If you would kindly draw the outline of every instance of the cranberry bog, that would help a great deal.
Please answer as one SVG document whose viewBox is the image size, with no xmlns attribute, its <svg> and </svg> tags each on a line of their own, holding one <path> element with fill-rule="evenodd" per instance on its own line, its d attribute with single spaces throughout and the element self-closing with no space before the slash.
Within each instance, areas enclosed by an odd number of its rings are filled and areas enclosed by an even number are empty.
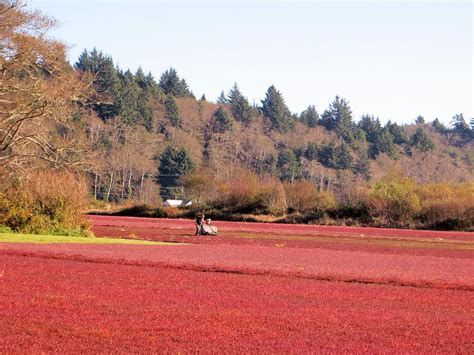
<svg viewBox="0 0 474 355">
<path fill-rule="evenodd" d="M 262 353 L 353 352 L 431 352 L 474 353 L 474 233 L 248 223 L 216 222 L 220 236 L 194 236 L 194 221 L 162 219 L 90 216 L 95 235 L 176 243 L 169 245 L 83 244 L 62 243 L 50 244 L 15 243 L 0 243 L 0 352 L 209 352 L 213 351 Z"/>
</svg>

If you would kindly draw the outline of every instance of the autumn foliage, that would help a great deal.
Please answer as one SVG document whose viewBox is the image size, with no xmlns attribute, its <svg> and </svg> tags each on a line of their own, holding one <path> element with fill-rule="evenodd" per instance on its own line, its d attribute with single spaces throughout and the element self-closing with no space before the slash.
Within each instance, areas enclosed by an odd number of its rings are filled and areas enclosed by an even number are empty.
<svg viewBox="0 0 474 355">
<path fill-rule="evenodd" d="M 0 224 L 8 227 L 16 231 L 31 233 L 85 233 L 88 228 L 88 222 L 81 217 L 82 211 L 87 207 L 87 187 L 86 180 L 69 172 L 38 171 L 30 174 L 27 178 L 10 183 L 0 194 Z"/>
</svg>

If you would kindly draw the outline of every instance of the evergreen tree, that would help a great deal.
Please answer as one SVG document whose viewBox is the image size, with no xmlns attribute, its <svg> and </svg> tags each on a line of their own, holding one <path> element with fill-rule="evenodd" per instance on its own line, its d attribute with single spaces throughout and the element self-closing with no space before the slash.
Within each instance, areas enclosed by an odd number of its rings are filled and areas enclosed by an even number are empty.
<svg viewBox="0 0 474 355">
<path fill-rule="evenodd" d="M 285 149 L 280 151 L 278 155 L 277 166 L 278 171 L 280 179 L 289 181 L 293 181 L 297 178 L 299 169 L 299 164 L 297 159 L 294 153 L 291 149 Z"/>
<path fill-rule="evenodd" d="M 225 91 L 221 91 L 221 92 L 218 98 L 217 99 L 217 104 L 227 104 L 228 102 L 224 92 Z"/>
<path fill-rule="evenodd" d="M 189 89 L 187 84 L 184 79 L 180 79 L 178 75 L 176 69 L 170 68 L 163 73 L 160 79 L 159 84 L 160 87 L 166 95 L 170 94 L 176 97 L 191 97 L 193 96 Z"/>
<path fill-rule="evenodd" d="M 308 144 L 304 153 L 304 155 L 306 158 L 306 159 L 314 161 L 318 159 L 318 148 L 319 150 L 317 143 L 312 142 L 308 143 Z"/>
<path fill-rule="evenodd" d="M 195 97 L 192 91 L 190 90 L 188 85 L 185 79 L 181 79 L 180 82 L 179 87 L 180 97 L 188 97 L 195 98 Z"/>
<path fill-rule="evenodd" d="M 155 80 L 150 71 L 146 76 L 145 78 L 146 88 L 146 93 L 150 95 L 152 97 L 158 99 L 162 99 L 164 95 L 163 92 Z"/>
<path fill-rule="evenodd" d="M 138 110 L 144 125 L 147 130 L 148 131 L 152 131 L 153 127 L 153 111 L 151 105 L 147 96 L 145 92 L 142 91 L 142 92 L 139 97 L 138 102 Z"/>
<path fill-rule="evenodd" d="M 353 142 L 353 128 L 352 113 L 348 103 L 344 98 L 339 99 L 337 95 L 335 99 L 330 108 L 335 124 L 336 131 L 340 137 L 341 137 L 347 142 Z"/>
<path fill-rule="evenodd" d="M 325 110 L 321 116 L 320 117 L 319 124 L 324 127 L 328 130 L 330 130 L 334 129 L 334 122 L 332 118 L 331 112 L 329 110 Z"/>
<path fill-rule="evenodd" d="M 440 134 L 444 134 L 447 133 L 447 128 L 440 122 L 438 118 L 436 118 L 432 123 L 432 125 L 435 131 Z"/>
<path fill-rule="evenodd" d="M 235 102 L 242 94 L 239 89 L 237 83 L 234 83 L 233 87 L 229 90 L 228 94 L 226 99 L 228 103 L 232 104 L 232 102 Z"/>
<path fill-rule="evenodd" d="M 399 126 L 396 122 L 392 123 L 389 120 L 386 125 L 386 127 L 393 137 L 393 141 L 394 143 L 399 145 L 408 143 L 409 140 L 404 131 L 402 127 Z"/>
<path fill-rule="evenodd" d="M 425 120 L 423 116 L 420 115 L 416 118 L 415 123 L 418 124 L 425 124 Z"/>
<path fill-rule="evenodd" d="M 347 101 L 343 98 L 336 96 L 335 100 L 330 104 L 329 110 L 325 111 L 325 112 L 321 118 L 321 124 L 329 130 L 335 130 L 339 137 L 343 138 L 345 141 L 350 143 L 354 141 L 354 137 L 353 133 L 354 129 L 354 124 L 352 120 L 352 113 L 349 105 Z"/>
<path fill-rule="evenodd" d="M 247 99 L 240 91 L 236 82 L 233 87 L 229 92 L 227 97 L 227 101 L 230 105 L 231 110 L 232 114 L 237 121 L 240 121 L 245 123 L 249 123 L 251 119 L 252 113 L 252 109 Z"/>
<path fill-rule="evenodd" d="M 365 131 L 360 128 L 357 125 L 354 130 L 354 139 L 360 141 L 367 141 L 367 139 Z"/>
<path fill-rule="evenodd" d="M 174 197 L 174 195 L 179 194 L 179 178 L 183 175 L 188 173 L 194 170 L 195 164 L 187 151 L 183 148 L 178 149 L 168 145 L 159 157 L 159 165 L 156 180 L 161 186 L 161 195 L 165 198 Z"/>
<path fill-rule="evenodd" d="M 422 128 L 418 128 L 415 133 L 411 138 L 411 146 L 414 147 L 423 152 L 426 152 L 433 149 L 434 148 L 434 144 L 433 142 L 428 135 Z"/>
<path fill-rule="evenodd" d="M 471 132 L 470 131 L 469 126 L 464 118 L 462 112 L 461 114 L 457 114 L 452 118 L 451 123 L 452 130 L 462 138 L 464 139 L 468 138 L 467 139 L 471 136 Z"/>
<path fill-rule="evenodd" d="M 390 133 L 388 129 L 384 128 L 378 133 L 372 146 L 371 153 L 372 158 L 376 158 L 379 154 L 383 153 L 387 154 L 390 158 L 395 159 L 397 154 L 393 141 L 393 137 L 391 133 Z"/>
<path fill-rule="evenodd" d="M 214 112 L 213 117 L 213 121 L 212 128 L 213 126 L 213 131 L 217 133 L 223 133 L 231 129 L 232 127 L 232 123 L 228 116 L 227 112 L 225 110 L 222 106 L 219 106 L 217 110 Z"/>
<path fill-rule="evenodd" d="M 86 49 L 82 52 L 74 66 L 78 70 L 91 73 L 93 77 L 93 84 L 95 91 L 99 94 L 99 99 L 92 106 L 100 118 L 104 120 L 114 117 L 119 114 L 120 108 L 119 95 L 120 97 L 121 84 L 118 72 L 114 66 L 112 58 L 103 54 L 95 48 L 89 53 Z"/>
<path fill-rule="evenodd" d="M 203 94 L 200 99 L 200 101 L 207 101 L 205 94 Z"/>
<path fill-rule="evenodd" d="M 365 132 L 367 142 L 374 143 L 375 141 L 377 136 L 381 133 L 382 127 L 379 118 L 376 118 L 376 120 L 373 116 L 366 115 L 362 116 L 358 124 L 358 128 Z"/>
<path fill-rule="evenodd" d="M 165 115 L 166 117 L 174 127 L 181 127 L 181 119 L 179 114 L 179 110 L 173 95 L 169 94 L 166 96 L 165 105 Z"/>
<path fill-rule="evenodd" d="M 138 106 L 140 91 L 134 76 L 128 69 L 125 73 L 120 73 L 121 84 L 121 88 L 119 98 L 119 106 L 120 108 L 119 113 L 120 117 L 124 123 L 129 124 L 136 124 L 142 119 Z"/>
<path fill-rule="evenodd" d="M 312 105 L 302 112 L 300 116 L 300 120 L 301 122 L 309 127 L 314 127 L 319 124 L 319 119 L 320 121 L 319 115 L 314 106 Z"/>
<path fill-rule="evenodd" d="M 334 168 L 338 169 L 343 170 L 351 168 L 353 162 L 353 158 L 350 152 L 350 150 L 348 146 L 344 141 L 342 144 L 338 146 L 335 150 L 335 164 Z"/>
<path fill-rule="evenodd" d="M 140 65 L 135 74 L 135 80 L 137 84 L 142 90 L 146 90 L 147 88 L 147 84 L 146 77 Z"/>
<path fill-rule="evenodd" d="M 266 96 L 264 100 L 262 100 L 262 105 L 261 109 L 263 116 L 267 117 L 272 122 L 272 127 L 276 129 L 281 132 L 286 132 L 290 130 L 293 126 L 291 114 L 280 92 L 272 85 L 269 88 L 266 93 Z"/>
<path fill-rule="evenodd" d="M 318 161 L 324 166 L 328 168 L 335 168 L 337 164 L 336 163 L 337 158 L 336 157 L 336 150 L 334 142 L 330 142 L 328 143 L 324 143 L 320 146 L 319 146 L 317 154 L 318 158 Z"/>
<path fill-rule="evenodd" d="M 370 165 L 369 158 L 367 152 L 368 151 L 363 150 L 359 155 L 357 159 L 354 164 L 353 169 L 352 169 L 354 173 L 359 174 L 367 181 L 369 181 L 371 176 L 370 175 Z"/>
</svg>

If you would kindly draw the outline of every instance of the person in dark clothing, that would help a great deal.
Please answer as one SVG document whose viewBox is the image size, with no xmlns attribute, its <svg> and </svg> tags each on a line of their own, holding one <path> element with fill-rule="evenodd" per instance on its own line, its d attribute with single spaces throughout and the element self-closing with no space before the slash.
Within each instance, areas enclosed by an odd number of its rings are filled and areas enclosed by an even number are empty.
<svg viewBox="0 0 474 355">
<path fill-rule="evenodd" d="M 202 226 L 204 222 L 205 217 L 203 216 L 205 215 L 197 215 L 195 220 L 196 230 L 195 235 L 200 235 L 202 231 Z"/>
</svg>

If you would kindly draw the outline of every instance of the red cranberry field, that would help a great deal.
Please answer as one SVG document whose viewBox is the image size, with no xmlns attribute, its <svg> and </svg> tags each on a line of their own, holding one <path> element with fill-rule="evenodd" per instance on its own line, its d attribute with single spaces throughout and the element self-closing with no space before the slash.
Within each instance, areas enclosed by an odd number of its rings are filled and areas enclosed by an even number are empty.
<svg viewBox="0 0 474 355">
<path fill-rule="evenodd" d="M 174 242 L 174 245 L 30 244 L 0 243 L 0 352 L 193 352 L 200 351 L 296 353 L 319 352 L 431 352 L 474 353 L 474 233 L 418 231 L 362 228 L 222 222 L 214 222 L 220 231 L 217 237 L 195 237 L 193 221 L 91 216 L 95 235 Z"/>
</svg>

